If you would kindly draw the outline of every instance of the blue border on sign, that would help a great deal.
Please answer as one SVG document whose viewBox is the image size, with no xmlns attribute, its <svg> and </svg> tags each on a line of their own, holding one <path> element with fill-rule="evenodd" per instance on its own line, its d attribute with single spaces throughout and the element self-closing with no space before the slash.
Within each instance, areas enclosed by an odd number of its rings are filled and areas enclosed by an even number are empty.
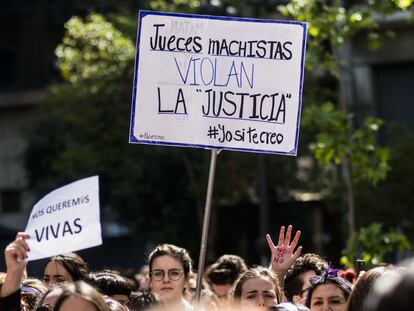
<svg viewBox="0 0 414 311">
<path fill-rule="evenodd" d="M 252 18 L 232 17 L 218 16 L 191 14 L 165 12 L 141 10 L 139 12 L 136 48 L 136 53 L 134 69 L 134 73 L 131 116 L 129 142 L 134 143 L 155 145 L 159 145 L 200 148 L 209 149 L 217 149 L 237 151 L 284 155 L 295 156 L 297 155 L 298 143 L 299 138 L 300 118 L 302 107 L 303 84 L 304 76 L 304 68 L 308 26 L 306 22 L 290 21 Z M 298 25 L 303 27 L 303 39 L 302 44 L 301 67 L 298 110 L 294 149 L 288 152 L 273 151 L 252 149 L 248 148 L 233 148 L 224 146 L 204 145 L 193 144 L 175 143 L 155 141 L 141 140 L 137 139 L 133 134 L 133 130 L 135 126 L 135 105 L 137 94 L 137 80 L 139 61 L 139 54 L 142 20 L 146 15 L 172 16 L 199 19 L 207 19 L 233 21 L 246 22 L 267 23 L 290 24 Z"/>
</svg>

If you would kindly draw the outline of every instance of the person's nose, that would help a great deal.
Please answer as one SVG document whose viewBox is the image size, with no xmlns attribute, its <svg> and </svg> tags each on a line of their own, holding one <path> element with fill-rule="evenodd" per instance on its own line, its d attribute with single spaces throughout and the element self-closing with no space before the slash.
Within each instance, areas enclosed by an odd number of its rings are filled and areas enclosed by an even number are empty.
<svg viewBox="0 0 414 311">
<path fill-rule="evenodd" d="M 57 280 L 51 279 L 46 283 L 46 286 L 50 288 L 57 284 L 59 282 L 55 281 Z"/>
<path fill-rule="evenodd" d="M 265 306 L 265 301 L 262 295 L 258 295 L 256 299 L 256 305 L 259 306 Z"/>
<path fill-rule="evenodd" d="M 333 310 L 328 302 L 327 302 L 323 304 L 323 307 L 321 311 L 333 311 Z"/>
<path fill-rule="evenodd" d="M 167 272 L 164 276 L 163 281 L 163 283 L 169 283 L 170 281 L 170 279 Z"/>
</svg>

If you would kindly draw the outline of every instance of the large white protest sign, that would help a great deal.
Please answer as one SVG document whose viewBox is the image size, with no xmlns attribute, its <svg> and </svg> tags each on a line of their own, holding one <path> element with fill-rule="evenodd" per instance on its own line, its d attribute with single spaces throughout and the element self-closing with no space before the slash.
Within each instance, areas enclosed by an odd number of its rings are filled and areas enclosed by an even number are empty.
<svg viewBox="0 0 414 311">
<path fill-rule="evenodd" d="M 130 143 L 140 143 L 223 149 L 296 155 L 299 131 L 307 29 L 307 24 L 300 22 L 236 18 L 140 11 L 139 19 L 130 136 Z"/>
<path fill-rule="evenodd" d="M 83 249 L 95 246 L 102 244 L 99 202 L 99 180 L 98 176 L 94 176 L 77 181 L 55 190 L 43 197 L 33 208 L 27 225 L 25 230 L 30 236 L 28 242 L 30 249 L 28 260 L 34 260 Z"/>
</svg>

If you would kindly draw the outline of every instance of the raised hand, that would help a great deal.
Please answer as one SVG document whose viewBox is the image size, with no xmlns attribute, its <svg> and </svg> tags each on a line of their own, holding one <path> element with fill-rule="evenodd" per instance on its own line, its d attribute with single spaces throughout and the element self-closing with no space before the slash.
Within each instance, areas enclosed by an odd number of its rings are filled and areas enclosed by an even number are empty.
<svg viewBox="0 0 414 311">
<path fill-rule="evenodd" d="M 29 247 L 26 241 L 29 237 L 28 233 L 20 232 L 17 235 L 15 240 L 7 246 L 4 253 L 5 255 L 5 259 L 8 272 L 20 271 L 26 267 L 27 252 L 29 251 Z"/>
<path fill-rule="evenodd" d="M 5 279 L 3 285 L 0 290 L 0 297 L 4 297 L 11 294 L 20 288 L 21 281 L 24 276 L 27 263 L 27 252 L 30 251 L 29 247 L 26 241 L 29 237 L 28 233 L 20 232 L 17 235 L 15 240 L 7 246 L 4 252 L 6 265 L 7 269 L 7 274 Z"/>
<path fill-rule="evenodd" d="M 300 230 L 296 231 L 295 236 L 291 242 L 292 227 L 293 226 L 289 225 L 285 234 L 285 228 L 283 225 L 280 229 L 279 238 L 277 246 L 275 246 L 269 234 L 265 235 L 271 252 L 271 269 L 278 275 L 279 279 L 283 279 L 286 273 L 289 268 L 299 256 L 302 250 L 302 246 L 300 246 L 295 250 L 299 240 L 301 234 Z"/>
</svg>

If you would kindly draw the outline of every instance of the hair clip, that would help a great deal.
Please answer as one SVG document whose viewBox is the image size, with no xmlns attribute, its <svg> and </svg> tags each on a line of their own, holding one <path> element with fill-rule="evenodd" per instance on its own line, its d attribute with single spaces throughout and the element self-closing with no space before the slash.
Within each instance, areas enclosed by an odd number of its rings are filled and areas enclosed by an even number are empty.
<svg viewBox="0 0 414 311">
<path fill-rule="evenodd" d="M 338 271 L 337 269 L 333 269 L 331 265 L 331 262 L 329 262 L 328 267 L 320 274 L 322 275 L 316 275 L 309 278 L 309 282 L 313 285 L 319 283 L 326 283 L 327 280 L 336 278 L 338 275 Z"/>
<path fill-rule="evenodd" d="M 21 288 L 21 294 L 35 294 L 37 296 L 41 296 L 44 294 L 41 291 L 35 288 L 29 286 L 25 286 Z"/>
<path fill-rule="evenodd" d="M 338 275 L 339 270 L 337 269 L 333 269 L 331 265 L 331 262 L 329 262 L 328 267 L 323 271 L 321 275 L 316 275 L 309 278 L 309 281 L 312 286 L 315 287 L 315 285 L 325 284 L 329 281 L 333 281 L 332 282 L 337 284 L 341 287 L 345 289 L 346 291 L 350 291 L 352 290 L 352 286 L 344 279 Z"/>
</svg>

